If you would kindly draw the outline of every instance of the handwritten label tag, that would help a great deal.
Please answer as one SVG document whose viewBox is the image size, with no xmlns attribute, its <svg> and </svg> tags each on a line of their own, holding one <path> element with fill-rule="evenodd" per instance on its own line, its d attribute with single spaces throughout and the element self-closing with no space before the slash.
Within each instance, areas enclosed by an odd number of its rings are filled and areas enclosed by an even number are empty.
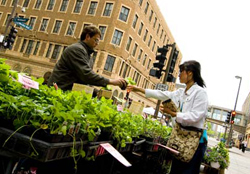
<svg viewBox="0 0 250 174">
<path fill-rule="evenodd" d="M 39 83 L 30 79 L 29 77 L 19 74 L 18 75 L 18 81 L 22 84 L 23 84 L 25 88 L 29 89 L 30 88 L 39 89 Z"/>
<path fill-rule="evenodd" d="M 102 143 L 104 144 L 99 144 L 108 152 L 115 158 L 125 166 L 128 167 L 133 166 L 117 151 L 111 144 L 107 143 Z"/>
<path fill-rule="evenodd" d="M 123 111 L 123 106 L 119 104 L 117 106 L 117 111 Z"/>
<path fill-rule="evenodd" d="M 179 155 L 179 151 L 175 150 L 171 148 L 158 143 L 156 144 L 159 145 L 159 146 L 164 148 L 177 155 Z"/>
</svg>

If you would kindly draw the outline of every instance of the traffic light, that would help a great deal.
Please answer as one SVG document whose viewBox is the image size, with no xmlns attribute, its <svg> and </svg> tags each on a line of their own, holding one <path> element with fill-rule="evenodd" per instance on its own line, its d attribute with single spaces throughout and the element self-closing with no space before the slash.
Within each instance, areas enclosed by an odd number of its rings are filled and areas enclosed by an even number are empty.
<svg viewBox="0 0 250 174">
<path fill-rule="evenodd" d="M 14 27 L 12 26 L 10 30 L 10 32 L 8 36 L 5 45 L 4 43 L 5 48 L 10 49 L 11 50 L 15 41 L 18 30 Z"/>
<path fill-rule="evenodd" d="M 167 80 L 165 81 L 170 82 L 174 82 L 175 84 L 176 79 L 173 75 L 174 70 L 176 62 L 178 57 L 179 51 L 176 49 L 175 49 L 173 54 L 172 61 L 170 63 L 169 74 L 168 72 Z"/>
<path fill-rule="evenodd" d="M 158 62 L 153 63 L 153 67 L 155 68 L 150 69 L 149 75 L 156 77 L 157 77 L 159 80 L 162 74 L 163 68 L 165 64 L 166 58 L 167 60 L 166 55 L 168 51 L 168 45 L 164 46 L 162 48 L 158 48 L 157 52 L 159 53 L 161 53 L 156 56 L 156 60 L 158 60 Z"/>
<path fill-rule="evenodd" d="M 227 112 L 227 117 L 225 121 L 227 123 L 229 123 L 230 122 L 231 114 L 232 111 L 228 111 L 230 112 Z"/>
<path fill-rule="evenodd" d="M 231 114 L 231 122 L 229 123 L 234 124 L 234 119 L 236 115 L 236 111 L 232 111 Z"/>
<path fill-rule="evenodd" d="M 173 55 L 172 60 L 170 64 L 170 66 L 169 73 L 173 73 L 175 66 L 178 56 L 179 52 L 177 49 L 175 49 Z"/>
</svg>

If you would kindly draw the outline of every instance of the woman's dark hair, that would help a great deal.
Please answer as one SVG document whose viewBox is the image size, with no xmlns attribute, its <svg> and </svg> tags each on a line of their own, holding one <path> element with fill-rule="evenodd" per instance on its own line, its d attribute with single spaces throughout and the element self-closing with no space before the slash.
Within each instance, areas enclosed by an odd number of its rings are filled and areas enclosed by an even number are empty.
<svg viewBox="0 0 250 174">
<path fill-rule="evenodd" d="M 190 71 L 193 72 L 193 78 L 196 83 L 200 86 L 202 87 L 206 87 L 205 83 L 201 76 L 201 68 L 200 63 L 194 60 L 189 60 L 191 61 L 187 61 L 180 65 L 179 67 L 181 72 L 184 70 L 186 71 Z"/>
<path fill-rule="evenodd" d="M 87 34 L 91 37 L 92 37 L 97 34 L 99 34 L 101 38 L 101 33 L 99 29 L 95 26 L 93 25 L 91 25 L 89 26 L 84 27 L 83 31 L 82 31 L 80 39 L 83 40 L 85 40 Z"/>
</svg>

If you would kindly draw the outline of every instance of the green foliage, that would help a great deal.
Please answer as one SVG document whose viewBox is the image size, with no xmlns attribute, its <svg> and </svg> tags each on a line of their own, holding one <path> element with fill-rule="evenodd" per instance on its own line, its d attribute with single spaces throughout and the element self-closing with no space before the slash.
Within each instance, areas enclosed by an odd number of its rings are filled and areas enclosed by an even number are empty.
<svg viewBox="0 0 250 174">
<path fill-rule="evenodd" d="M 125 81 L 130 85 L 136 85 L 136 83 L 131 77 L 127 77 L 126 79 L 125 77 Z"/>
</svg>

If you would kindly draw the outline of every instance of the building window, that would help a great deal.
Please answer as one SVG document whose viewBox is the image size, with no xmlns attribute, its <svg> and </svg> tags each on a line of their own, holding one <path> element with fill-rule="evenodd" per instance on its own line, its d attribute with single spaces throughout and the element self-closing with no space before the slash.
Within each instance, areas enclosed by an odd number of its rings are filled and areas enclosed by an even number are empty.
<svg viewBox="0 0 250 174">
<path fill-rule="evenodd" d="M 4 5 L 6 4 L 6 0 L 2 0 L 1 5 L 5 6 Z"/>
<path fill-rule="evenodd" d="M 36 9 L 40 9 L 42 2 L 42 0 L 37 0 L 34 8 Z"/>
<path fill-rule="evenodd" d="M 60 46 L 62 45 L 55 45 L 51 58 L 53 59 L 57 59 L 60 53 L 62 47 Z"/>
<path fill-rule="evenodd" d="M 154 25 L 153 23 L 153 28 L 155 28 L 157 22 L 157 18 L 155 16 Z"/>
<path fill-rule="evenodd" d="M 52 48 L 53 45 L 51 44 L 50 43 L 45 57 L 49 58 Z"/>
<path fill-rule="evenodd" d="M 30 0 L 24 0 L 23 6 L 21 6 L 27 8 L 29 4 Z"/>
<path fill-rule="evenodd" d="M 144 35 L 143 39 L 145 42 L 147 37 L 148 31 L 148 30 L 146 30 Z"/>
<path fill-rule="evenodd" d="M 144 50 L 140 49 L 140 52 L 139 52 L 137 60 L 140 62 L 143 51 Z"/>
<path fill-rule="evenodd" d="M 146 6 L 144 12 L 146 15 L 148 10 L 149 5 L 148 1 L 146 4 Z"/>
<path fill-rule="evenodd" d="M 158 34 L 159 33 L 160 25 L 161 24 L 158 24 L 157 33 Z"/>
<path fill-rule="evenodd" d="M 126 22 L 129 14 L 129 9 L 123 6 L 122 5 L 121 11 L 119 17 L 119 19 L 125 22 Z"/>
<path fill-rule="evenodd" d="M 138 33 L 140 36 L 144 25 L 142 22 L 141 22 L 138 32 Z"/>
<path fill-rule="evenodd" d="M 95 52 L 92 54 L 93 65 L 94 65 L 97 55 L 97 51 L 93 51 Z"/>
<path fill-rule="evenodd" d="M 132 53 L 132 56 L 135 56 L 138 46 L 139 45 L 135 43 Z"/>
<path fill-rule="evenodd" d="M 40 31 L 46 31 L 46 30 L 48 23 L 49 20 L 47 19 L 43 19 L 42 22 L 40 29 Z"/>
<path fill-rule="evenodd" d="M 144 66 L 146 62 L 147 56 L 145 53 L 144 57 L 142 65 L 143 63 L 143 67 Z"/>
<path fill-rule="evenodd" d="M 103 16 L 110 16 L 112 11 L 113 5 L 113 3 L 106 3 L 106 5 L 104 11 Z"/>
<path fill-rule="evenodd" d="M 150 58 L 148 62 L 147 69 L 149 69 L 150 68 L 151 60 Z"/>
<path fill-rule="evenodd" d="M 139 0 L 139 5 L 142 6 L 143 0 Z"/>
<path fill-rule="evenodd" d="M 116 29 L 113 36 L 112 43 L 116 45 L 120 45 L 123 34 L 124 33 Z"/>
<path fill-rule="evenodd" d="M 29 40 L 25 53 L 28 54 L 30 54 L 33 48 L 34 42 L 33 40 Z"/>
<path fill-rule="evenodd" d="M 92 15 L 96 13 L 95 12 L 97 7 L 97 2 L 91 2 L 89 9 L 88 14 Z"/>
<path fill-rule="evenodd" d="M 72 36 L 74 33 L 75 28 L 76 24 L 75 22 L 70 22 L 68 28 L 66 35 L 68 36 Z"/>
<path fill-rule="evenodd" d="M 163 33 L 163 29 L 161 30 L 160 39 L 162 39 Z"/>
<path fill-rule="evenodd" d="M 62 23 L 62 21 L 56 20 L 54 28 L 52 32 L 53 33 L 54 33 L 58 34 Z"/>
<path fill-rule="evenodd" d="M 138 15 L 135 15 L 132 25 L 133 28 L 135 28 L 138 20 Z"/>
<path fill-rule="evenodd" d="M 128 51 L 129 51 L 132 40 L 132 39 L 133 38 L 129 37 L 127 42 L 126 49 Z"/>
<path fill-rule="evenodd" d="M 37 55 L 38 50 L 40 45 L 40 41 L 37 41 L 33 54 L 33 55 Z"/>
<path fill-rule="evenodd" d="M 7 25 L 7 23 L 9 20 L 11 14 L 8 14 L 5 21 L 4 25 Z"/>
<path fill-rule="evenodd" d="M 34 28 L 35 20 L 36 22 L 36 17 L 30 17 L 29 26 L 32 26 L 30 27 Z"/>
<path fill-rule="evenodd" d="M 63 0 L 61 5 L 60 10 L 62 12 L 66 11 L 69 0 Z"/>
<path fill-rule="evenodd" d="M 155 40 L 152 47 L 152 52 L 153 52 L 156 44 Z"/>
<path fill-rule="evenodd" d="M 77 0 L 76 3 L 74 10 L 74 13 L 80 13 L 83 2 L 83 0 Z"/>
<path fill-rule="evenodd" d="M 166 37 L 166 33 L 164 36 L 163 43 L 165 43 Z"/>
<path fill-rule="evenodd" d="M 122 77 L 125 78 L 127 73 L 128 68 L 128 64 L 126 64 L 123 71 Z"/>
<path fill-rule="evenodd" d="M 53 10 L 55 4 L 55 0 L 50 0 L 47 7 L 47 10 Z"/>
<path fill-rule="evenodd" d="M 104 38 L 104 37 L 106 30 L 106 26 L 99 26 L 99 30 L 101 31 L 101 36 L 100 40 L 103 40 Z"/>
<path fill-rule="evenodd" d="M 148 42 L 148 48 L 150 46 L 152 38 L 151 34 Z"/>
<path fill-rule="evenodd" d="M 151 22 L 153 15 L 153 11 L 152 9 L 149 17 L 149 21 Z"/>
<path fill-rule="evenodd" d="M 26 46 L 27 41 L 28 40 L 24 39 L 21 47 L 20 52 L 24 52 L 24 50 Z"/>
<path fill-rule="evenodd" d="M 108 55 L 105 65 L 104 70 L 111 72 L 112 72 L 113 66 L 114 66 L 115 58 L 115 57 Z"/>
</svg>

